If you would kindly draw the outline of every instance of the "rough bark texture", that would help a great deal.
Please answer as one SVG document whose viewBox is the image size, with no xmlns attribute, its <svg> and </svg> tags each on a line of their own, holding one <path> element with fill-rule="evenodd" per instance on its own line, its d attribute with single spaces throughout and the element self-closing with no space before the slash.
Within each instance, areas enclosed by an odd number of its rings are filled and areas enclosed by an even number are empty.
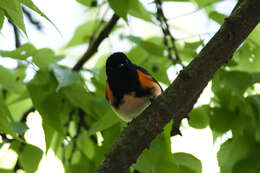
<svg viewBox="0 0 260 173">
<path fill-rule="evenodd" d="M 105 157 L 105 159 L 97 170 L 97 173 L 125 173 L 130 166 L 135 162 L 144 149 L 148 147 L 152 141 L 163 129 L 167 123 L 169 123 L 172 118 L 174 119 L 178 128 L 181 121 L 189 112 L 202 91 L 218 69 L 230 59 L 232 58 L 234 52 L 256 26 L 260 20 L 260 0 L 242 0 L 235 8 L 230 16 L 225 21 L 219 30 L 198 55 L 179 75 L 175 81 L 170 85 L 164 93 L 155 100 L 152 105 L 147 108 L 141 115 L 130 123 L 128 127 L 124 129 L 115 143 Z"/>
</svg>

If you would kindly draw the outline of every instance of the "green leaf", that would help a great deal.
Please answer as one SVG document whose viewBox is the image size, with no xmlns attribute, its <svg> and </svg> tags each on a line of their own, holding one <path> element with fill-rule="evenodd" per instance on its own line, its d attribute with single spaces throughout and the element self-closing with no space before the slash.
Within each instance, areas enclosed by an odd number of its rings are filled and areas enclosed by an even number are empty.
<svg viewBox="0 0 260 173">
<path fill-rule="evenodd" d="M 37 13 L 43 17 L 48 21 L 56 28 L 58 32 L 60 32 L 56 26 L 43 12 L 34 4 L 32 0 L 19 0 L 19 1 L 29 8 Z"/>
<path fill-rule="evenodd" d="M 12 90 L 14 86 L 13 85 L 15 82 L 15 76 L 12 72 L 12 71 L 2 66 L 0 66 L 0 86 L 1 84 L 3 88 L 6 88 Z"/>
<path fill-rule="evenodd" d="M 101 22 L 98 20 L 93 20 L 89 21 L 84 24 L 79 26 L 74 33 L 73 37 L 66 46 L 66 48 L 77 46 L 79 45 L 88 43 L 91 36 L 92 36 L 93 32 L 98 32 L 100 31 L 96 31 L 97 23 Z"/>
<path fill-rule="evenodd" d="M 89 131 L 87 132 L 89 136 L 94 134 L 99 131 L 102 131 L 109 128 L 113 126 L 119 122 L 120 122 L 120 120 L 111 109 L 108 109 L 104 115 L 96 122 L 92 125 Z"/>
<path fill-rule="evenodd" d="M 167 1 L 165 2 L 169 1 L 170 3 L 170 1 L 175 2 L 187 2 L 191 0 L 161 0 L 163 1 Z"/>
<path fill-rule="evenodd" d="M 185 42 L 184 49 L 188 50 L 186 49 L 188 49 L 196 51 L 197 48 L 203 44 L 203 41 L 201 40 L 197 41 L 191 42 Z"/>
<path fill-rule="evenodd" d="M 54 77 L 51 73 L 52 72 L 44 71 L 38 71 L 33 80 L 30 81 L 27 86 L 34 106 L 36 109 L 40 114 L 43 120 L 43 123 L 46 123 L 61 134 L 62 136 L 66 135 L 64 133 L 64 129 L 62 123 L 62 122 L 67 119 L 65 118 L 67 114 L 66 110 L 67 108 L 63 100 L 63 99 L 62 95 L 56 92 L 57 84 L 57 83 Z"/>
<path fill-rule="evenodd" d="M 230 139 L 221 145 L 220 149 L 217 154 L 217 157 L 221 172 L 222 173 L 232 173 L 233 166 L 240 160 L 246 157 L 248 157 L 247 156 L 252 148 L 253 148 L 251 140 L 246 137 L 242 136 L 239 137 L 234 139 Z"/>
<path fill-rule="evenodd" d="M 150 12 L 147 11 L 139 0 L 130 0 L 129 2 L 128 13 L 133 16 L 148 22 L 152 22 L 153 23 L 152 19 L 151 18 Z"/>
<path fill-rule="evenodd" d="M 0 32 L 3 26 L 4 20 L 4 15 L 5 17 L 4 12 L 4 10 L 0 8 Z"/>
<path fill-rule="evenodd" d="M 10 123 L 13 121 L 12 117 L 9 110 L 4 101 L 3 96 L 1 91 L 0 93 L 0 120 L 1 118 L 0 125 L 0 132 L 3 133 L 10 134 L 14 137 L 16 136 L 12 130 L 11 129 Z"/>
<path fill-rule="evenodd" d="M 129 2 L 129 0 L 123 0 L 125 1 L 119 0 L 108 0 L 108 2 L 110 6 L 115 12 L 118 16 L 122 17 L 126 22 L 127 20 L 127 14 Z"/>
<path fill-rule="evenodd" d="M 213 19 L 214 21 L 221 25 L 222 24 L 223 24 L 225 19 L 227 16 L 223 14 L 217 12 L 217 11 L 213 11 L 208 14 L 209 18 Z"/>
<path fill-rule="evenodd" d="M 251 117 L 253 117 L 253 121 L 252 121 L 254 125 L 255 129 L 255 140 L 259 142 L 260 142 L 260 124 L 259 126 L 260 122 L 260 95 L 253 95 L 246 97 L 246 101 L 248 102 L 251 107 L 253 111 L 254 115 Z"/>
<path fill-rule="evenodd" d="M 162 159 L 163 160 L 158 161 L 158 163 L 157 164 L 152 166 L 152 173 L 181 173 L 179 168 L 177 164 L 172 161 L 170 161 L 166 160 L 166 161 Z M 148 171 L 147 173 L 149 173 Z"/>
<path fill-rule="evenodd" d="M 192 155 L 187 153 L 183 153 L 181 152 L 179 153 L 174 153 L 173 155 L 174 157 L 177 161 L 180 167 L 180 173 L 202 173 L 202 166 L 201 161 Z"/>
<path fill-rule="evenodd" d="M 225 109 L 221 108 L 214 107 L 216 108 L 212 108 L 212 112 L 210 118 L 210 128 L 218 132 L 224 133 L 232 128 L 231 125 L 234 119 L 236 119 L 236 114 Z"/>
<path fill-rule="evenodd" d="M 235 94 L 238 96 L 242 97 L 244 93 L 249 86 L 253 84 L 252 79 L 252 75 L 246 72 L 238 71 L 225 71 L 221 70 L 217 72 L 213 79 L 213 82 L 212 89 L 214 93 L 221 92 L 221 89 L 226 87 L 231 89 L 233 91 L 231 92 Z"/>
<path fill-rule="evenodd" d="M 35 173 L 37 169 L 41 159 L 43 155 L 43 154 L 42 150 L 37 147 L 34 146 L 29 144 L 26 144 L 23 148 L 22 152 L 19 155 L 19 161 L 22 167 L 26 172 L 27 173 Z"/>
<path fill-rule="evenodd" d="M 259 47 L 260 43 L 256 42 L 259 41 L 255 39 L 258 34 L 259 36 L 260 28 L 260 27 L 257 27 L 244 43 L 235 53 L 234 55 L 234 59 L 237 64 L 237 65 L 231 68 L 233 70 L 240 70 L 248 72 L 260 72 L 260 67 L 259 69 L 260 63 L 260 58 L 256 58 L 260 56 L 260 52 Z M 259 32 L 253 32 L 257 30 Z"/>
<path fill-rule="evenodd" d="M 118 123 L 113 126 L 102 131 L 102 136 L 104 140 L 102 142 L 102 146 L 98 147 L 96 147 L 95 153 L 95 157 L 93 159 L 95 162 L 96 163 L 99 165 L 104 158 L 105 154 L 110 150 L 111 146 L 112 146 L 122 130 L 122 124 Z"/>
<path fill-rule="evenodd" d="M 150 54 L 142 48 L 138 46 L 139 47 L 133 47 L 127 54 L 131 61 L 136 64 L 143 67 L 144 68 L 157 80 L 167 85 L 171 84 L 170 83 L 166 70 L 170 67 L 171 63 L 167 57 L 164 57 L 154 56 Z"/>
<path fill-rule="evenodd" d="M 233 168 L 232 171 L 232 173 L 259 173 L 260 167 L 260 161 L 259 157 L 254 157 L 256 158 L 249 158 L 243 159 L 237 162 Z M 258 153 L 259 155 L 259 152 Z"/>
<path fill-rule="evenodd" d="M 12 51 L 0 51 L 0 55 L 3 57 L 8 57 L 20 60 L 24 60 L 29 57 L 33 55 L 35 53 L 36 49 L 32 44 L 28 43 L 25 44 L 16 49 Z"/>
<path fill-rule="evenodd" d="M 92 115 L 95 119 L 96 117 L 92 113 L 93 104 L 95 100 L 95 97 L 88 91 L 83 83 L 75 83 L 62 89 L 62 92 L 71 103 L 75 106 L 82 108 L 85 112 L 89 112 L 90 114 L 91 117 Z"/>
<path fill-rule="evenodd" d="M 19 134 L 20 135 L 24 135 L 25 132 L 27 132 L 25 131 L 29 129 L 27 125 L 25 123 L 21 122 L 13 122 L 15 123 L 11 123 L 11 128 L 13 132 Z"/>
<path fill-rule="evenodd" d="M 40 49 L 36 52 L 34 53 L 33 58 L 33 62 L 41 69 L 48 69 L 50 64 L 54 64 L 56 62 L 55 58 L 55 54 L 51 49 L 47 48 L 43 48 L 41 49 Z"/>
<path fill-rule="evenodd" d="M 123 36 L 123 38 L 127 38 L 128 39 L 134 43 L 141 47 L 145 50 L 146 50 L 148 54 L 156 55 L 157 56 L 163 56 L 163 53 L 165 49 L 164 46 L 163 46 L 159 44 L 154 43 L 154 42 L 149 40 L 148 38 L 148 40 L 144 40 L 140 37 L 132 36 L 134 35 L 130 35 L 128 36 Z M 151 39 L 153 39 L 152 37 Z"/>
<path fill-rule="evenodd" d="M 221 1 L 219 0 L 194 0 L 197 4 L 199 7 L 204 7 L 208 5 L 212 4 L 218 1 Z"/>
<path fill-rule="evenodd" d="M 75 0 L 78 2 L 83 5 L 87 6 L 88 7 L 93 7 L 97 6 L 97 0 Z"/>
<path fill-rule="evenodd" d="M 173 156 L 171 152 L 170 138 L 169 134 L 168 136 L 163 133 L 160 133 L 152 142 L 149 148 L 149 149 L 144 150 L 143 152 L 138 159 L 135 165 L 134 164 L 134 168 L 143 173 L 170 173 L 174 172 L 175 173 L 179 173 L 178 163 L 177 162 Z"/>
<path fill-rule="evenodd" d="M 88 159 L 81 154 L 78 154 L 79 156 L 76 163 L 75 164 L 75 160 L 73 164 L 66 165 L 65 168 L 66 173 L 90 173 L 95 172 L 96 169 L 95 164 L 94 162 Z"/>
<path fill-rule="evenodd" d="M 0 168 L 0 173 L 13 173 L 13 169 L 6 169 Z"/>
<path fill-rule="evenodd" d="M 23 18 L 23 14 L 21 4 L 18 0 L 1 0 L 0 3 L 0 8 L 4 9 L 4 10 L 6 14 L 8 19 L 15 25 L 19 28 L 27 35 L 25 27 Z"/>
<path fill-rule="evenodd" d="M 52 142 L 54 138 L 55 137 L 57 136 L 57 132 L 55 130 L 52 126 L 47 123 L 49 122 L 43 121 L 42 125 L 44 132 L 45 141 L 46 151 L 48 151 L 48 150 L 51 146 Z"/>
<path fill-rule="evenodd" d="M 20 79 L 21 77 L 18 71 L 12 70 L 10 70 L 2 66 L 0 66 L 0 86 L 1 86 L 6 89 L 10 91 L 12 91 L 16 93 L 24 93 L 25 89 L 25 86 L 22 80 Z"/>
<path fill-rule="evenodd" d="M 143 48 L 149 53 L 156 56 L 163 56 L 163 54 L 164 50 L 165 50 L 163 46 L 153 43 L 154 42 L 146 41 L 142 40 L 140 43 L 140 46 Z"/>
<path fill-rule="evenodd" d="M 77 141 L 77 145 L 79 148 L 85 155 L 86 156 L 90 159 L 92 160 L 95 155 L 95 150 L 94 146 L 95 147 L 89 136 L 85 133 L 84 133 L 80 134 L 80 135 Z"/>
<path fill-rule="evenodd" d="M 56 78 L 58 82 L 58 86 L 56 90 L 57 92 L 62 88 L 70 85 L 74 83 L 79 80 L 80 80 L 80 78 L 79 73 L 68 69 L 64 68 L 61 67 L 56 65 L 52 65 L 51 67 L 53 70 L 54 75 Z"/>
<path fill-rule="evenodd" d="M 257 49 L 255 50 L 259 53 L 259 50 L 257 50 L 259 48 L 260 44 L 260 42 L 258 38 L 259 38 L 260 34 L 260 26 L 256 26 L 256 28 L 254 28 L 254 29 L 249 35 L 247 39 L 252 45 L 253 43 L 253 46 Z M 250 51 L 252 51 L 251 49 Z"/>
<path fill-rule="evenodd" d="M 29 110 L 32 106 L 32 104 L 31 99 L 28 98 L 29 97 L 29 93 L 27 93 L 28 95 L 28 97 L 27 96 L 26 98 L 16 102 L 13 102 L 13 101 L 10 103 L 6 102 L 8 103 L 8 107 L 11 113 L 11 114 L 15 121 L 20 121 L 24 113 Z"/>
<path fill-rule="evenodd" d="M 197 108 L 193 109 L 189 116 L 190 118 L 188 122 L 190 126 L 194 128 L 201 129 L 206 128 L 209 124 L 209 119 L 210 109 L 209 105 L 203 105 Z"/>
</svg>

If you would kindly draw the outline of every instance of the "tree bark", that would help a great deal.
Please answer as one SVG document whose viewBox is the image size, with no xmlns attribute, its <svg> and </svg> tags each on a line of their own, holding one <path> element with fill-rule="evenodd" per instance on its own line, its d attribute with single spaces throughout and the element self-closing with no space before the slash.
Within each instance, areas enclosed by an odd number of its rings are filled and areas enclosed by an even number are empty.
<svg viewBox="0 0 260 173">
<path fill-rule="evenodd" d="M 128 127 L 124 129 L 117 140 L 106 155 L 104 160 L 100 165 L 96 172 L 99 173 L 125 173 L 131 165 L 136 162 L 137 159 L 144 149 L 148 147 L 152 141 L 163 129 L 167 123 L 174 119 L 178 131 L 181 120 L 190 112 L 201 92 L 206 86 L 213 76 L 216 71 L 224 64 L 228 62 L 232 57 L 234 52 L 256 26 L 260 20 L 260 0 L 244 0 L 239 2 L 232 12 L 232 13 L 225 21 L 219 30 L 194 59 L 179 75 L 175 81 L 168 87 L 164 93 L 160 96 L 139 116 L 130 123 Z"/>
</svg>

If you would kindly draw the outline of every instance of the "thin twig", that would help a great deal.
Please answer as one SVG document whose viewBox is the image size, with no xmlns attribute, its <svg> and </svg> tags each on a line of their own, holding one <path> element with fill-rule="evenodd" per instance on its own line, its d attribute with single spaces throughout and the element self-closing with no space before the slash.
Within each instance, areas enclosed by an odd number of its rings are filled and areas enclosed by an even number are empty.
<svg viewBox="0 0 260 173">
<path fill-rule="evenodd" d="M 181 60 L 177 49 L 175 43 L 176 40 L 175 39 L 171 33 L 169 27 L 167 19 L 164 14 L 162 7 L 162 3 L 161 0 L 155 0 L 157 12 L 157 19 L 160 23 L 162 32 L 163 32 L 164 36 L 164 45 L 167 47 L 168 57 L 172 62 L 174 64 L 179 63 L 183 68 L 184 66 Z M 174 51 L 175 55 L 175 60 L 172 56 L 172 51 Z"/>
<path fill-rule="evenodd" d="M 104 19 L 109 9 L 108 7 L 106 10 L 105 8 L 105 11 L 101 17 L 101 18 L 100 22 L 96 22 L 93 28 L 94 28 L 93 31 L 93 32 L 89 40 L 89 46 L 91 46 L 91 45 L 94 40 L 96 36 L 96 35 L 101 27 L 105 22 Z M 96 20 L 97 21 L 98 14 L 97 13 Z M 100 11 L 99 9 L 98 13 Z"/>
<path fill-rule="evenodd" d="M 15 47 L 18 48 L 22 45 L 21 44 L 19 32 L 16 26 L 10 21 L 8 21 L 12 26 L 13 27 L 15 42 Z"/>
<path fill-rule="evenodd" d="M 84 118 L 85 114 L 85 112 L 81 109 L 79 107 L 78 112 L 79 120 L 78 120 L 76 132 L 75 136 L 71 137 L 72 145 L 72 150 L 68 159 L 68 163 L 71 164 L 72 159 L 77 147 L 77 143 L 76 143 L 81 131 L 81 129 L 82 127 L 87 130 L 89 130 L 89 126 L 86 123 Z M 91 134 L 90 138 L 93 142 L 97 144 L 97 139 L 92 135 Z"/>
<path fill-rule="evenodd" d="M 35 111 L 35 109 L 36 108 L 32 107 L 30 108 L 26 111 L 24 113 L 21 119 L 21 122 L 25 123 L 27 118 L 27 117 L 30 113 Z"/>
<path fill-rule="evenodd" d="M 78 122 L 78 127 L 77 125 L 76 133 L 74 137 L 72 137 L 72 149 L 70 155 L 68 159 L 68 163 L 71 164 L 72 159 L 77 147 L 76 148 L 76 144 L 78 137 L 79 137 L 82 125 L 81 122 L 81 117 Z"/>
<path fill-rule="evenodd" d="M 109 34 L 112 30 L 116 24 L 119 18 L 115 13 L 110 20 L 104 28 L 99 34 L 97 38 L 93 41 L 91 45 L 90 45 L 85 53 L 75 65 L 71 70 L 78 71 L 82 68 L 84 64 L 91 56 L 97 52 L 97 49 L 101 43 Z"/>
<path fill-rule="evenodd" d="M 34 18 L 30 12 L 25 8 L 23 7 L 22 9 L 26 17 L 27 17 L 31 24 L 35 25 L 38 30 L 42 30 L 42 26 L 40 22 L 38 20 L 34 19 Z"/>
</svg>

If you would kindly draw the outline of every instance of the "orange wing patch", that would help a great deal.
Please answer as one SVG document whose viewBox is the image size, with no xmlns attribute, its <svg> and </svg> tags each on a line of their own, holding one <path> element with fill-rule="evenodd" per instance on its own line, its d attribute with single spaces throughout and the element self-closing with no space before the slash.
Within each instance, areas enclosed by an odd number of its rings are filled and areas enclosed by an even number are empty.
<svg viewBox="0 0 260 173">
<path fill-rule="evenodd" d="M 162 91 L 160 85 L 154 81 L 152 77 L 149 75 L 142 72 L 141 70 L 137 69 L 137 72 L 141 86 L 144 88 L 154 88 L 154 95 L 156 96 L 160 95 Z"/>
<path fill-rule="evenodd" d="M 107 81 L 106 86 L 106 97 L 110 104 L 113 105 L 115 101 L 115 99 L 111 90 Z"/>
<path fill-rule="evenodd" d="M 152 83 L 154 83 L 152 78 L 151 76 L 146 74 L 141 71 L 142 70 L 137 69 L 137 72 L 141 86 L 144 88 L 151 88 L 155 85 Z"/>
</svg>

